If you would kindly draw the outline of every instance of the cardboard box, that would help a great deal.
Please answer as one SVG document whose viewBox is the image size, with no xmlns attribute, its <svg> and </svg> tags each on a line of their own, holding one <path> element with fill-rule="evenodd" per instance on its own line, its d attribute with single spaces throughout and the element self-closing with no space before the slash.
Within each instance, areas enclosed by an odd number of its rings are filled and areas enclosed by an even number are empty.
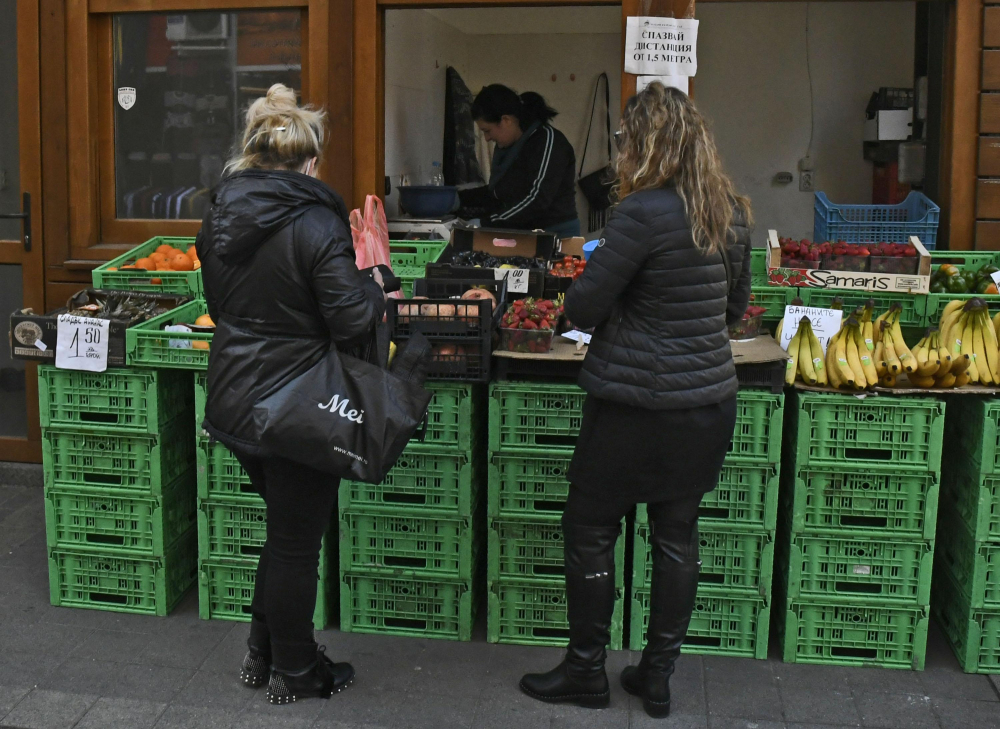
<svg viewBox="0 0 1000 729">
<path fill-rule="evenodd" d="M 560 252 L 564 255 L 575 256 L 580 258 L 584 258 L 583 247 L 587 241 L 584 237 L 561 238 L 560 245 Z"/>
<path fill-rule="evenodd" d="M 548 232 L 518 230 L 456 227 L 452 230 L 451 243 L 454 250 L 458 252 L 473 250 L 486 252 L 497 257 L 519 256 L 530 258 L 539 258 L 549 262 L 555 251 L 556 235 Z"/>
<path fill-rule="evenodd" d="M 911 236 L 910 241 L 918 251 L 918 266 L 916 274 L 898 274 L 781 267 L 781 251 L 776 230 L 768 230 L 768 281 L 770 285 L 853 290 L 918 294 L 929 294 L 931 267 L 931 257 L 916 236 Z"/>
<path fill-rule="evenodd" d="M 44 315 L 38 314 L 30 309 L 19 310 L 10 315 L 9 337 L 12 357 L 16 359 L 35 361 L 54 364 L 56 351 L 58 316 L 67 312 L 69 307 L 62 307 Z M 109 328 L 108 365 L 114 367 L 124 367 L 126 363 L 126 353 L 125 334 L 127 326 L 125 321 L 111 320 Z M 152 299 L 172 308 L 189 300 L 189 297 L 139 293 L 135 292 L 121 292 L 140 299 Z M 74 295 L 72 301 L 82 296 L 91 301 L 94 294 L 107 294 L 109 291 L 86 289 Z"/>
</svg>

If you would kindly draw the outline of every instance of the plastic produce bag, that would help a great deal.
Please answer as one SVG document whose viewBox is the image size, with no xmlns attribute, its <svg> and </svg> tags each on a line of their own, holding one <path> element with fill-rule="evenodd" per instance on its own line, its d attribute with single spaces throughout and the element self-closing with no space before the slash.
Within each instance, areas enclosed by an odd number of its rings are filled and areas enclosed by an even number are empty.
<svg viewBox="0 0 1000 729">
<path fill-rule="evenodd" d="M 388 227 L 382 202 L 377 196 L 367 195 L 363 217 L 359 208 L 350 212 L 351 229 L 356 257 L 356 264 L 359 269 L 364 269 L 379 265 L 390 266 Z M 402 298 L 402 293 L 398 291 L 389 294 L 390 297 Z"/>
</svg>

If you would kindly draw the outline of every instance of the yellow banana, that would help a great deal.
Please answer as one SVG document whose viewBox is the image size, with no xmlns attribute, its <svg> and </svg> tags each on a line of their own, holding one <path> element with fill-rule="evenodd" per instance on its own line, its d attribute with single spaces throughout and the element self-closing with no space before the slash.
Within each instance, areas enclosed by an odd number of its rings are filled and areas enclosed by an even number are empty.
<svg viewBox="0 0 1000 729">
<path fill-rule="evenodd" d="M 811 352 L 813 367 L 816 374 L 818 384 L 822 386 L 828 385 L 829 379 L 827 370 L 825 364 L 822 346 L 817 337 L 810 324 L 808 332 L 808 342 Z"/>
<path fill-rule="evenodd" d="M 793 385 L 798 371 L 798 364 L 799 344 L 801 340 L 801 328 L 793 335 L 787 351 L 791 358 L 786 365 L 785 381 L 787 385 Z"/>
<path fill-rule="evenodd" d="M 782 318 L 778 323 L 776 328 L 774 337 L 775 341 L 780 344 L 782 331 L 783 329 L 783 325 L 784 319 Z"/>
<path fill-rule="evenodd" d="M 940 361 L 939 374 L 946 374 L 952 366 L 952 355 L 947 349 L 942 338 L 942 333 L 940 330 L 932 335 L 932 346 L 937 348 Z"/>
<path fill-rule="evenodd" d="M 957 377 L 954 373 L 950 372 L 941 378 L 935 379 L 935 386 L 941 388 L 951 388 L 955 386 Z"/>
<path fill-rule="evenodd" d="M 918 365 L 910 350 L 907 346 L 904 339 L 899 322 L 899 318 L 898 311 L 892 322 L 892 337 L 895 350 L 898 357 L 906 372 L 911 373 L 916 371 Z"/>
<path fill-rule="evenodd" d="M 816 385 L 818 380 L 812 360 L 812 353 L 809 341 L 809 333 L 810 325 L 808 319 L 804 319 L 800 323 L 798 333 L 799 338 L 798 351 L 798 364 L 799 372 L 804 382 L 810 385 Z"/>
<path fill-rule="evenodd" d="M 936 386 L 936 380 L 930 376 L 920 376 L 914 373 L 907 376 L 911 386 L 923 388 L 930 388 Z"/>
<path fill-rule="evenodd" d="M 973 330 L 973 349 L 976 354 L 975 361 L 980 378 L 980 382 L 984 385 L 990 385 L 994 384 L 994 380 L 988 364 L 982 322 L 982 318 L 978 311 L 971 315 Z"/>
<path fill-rule="evenodd" d="M 968 371 L 964 371 L 956 376 L 954 387 L 963 387 L 971 383 L 971 378 Z"/>
<path fill-rule="evenodd" d="M 868 386 L 872 387 L 876 385 L 878 381 L 878 374 L 870 352 L 868 351 L 863 336 L 860 323 L 853 331 L 863 373 Z"/>
<path fill-rule="evenodd" d="M 880 378 L 884 376 L 888 373 L 888 366 L 884 357 L 884 342 L 880 341 L 877 344 L 873 355 L 877 373 Z"/>
<path fill-rule="evenodd" d="M 855 386 L 862 390 L 867 384 L 867 378 L 861 363 L 856 338 L 849 329 L 846 335 L 847 341 L 846 345 L 847 359 L 849 366 L 854 374 Z"/>
<path fill-rule="evenodd" d="M 879 378 L 879 384 L 884 387 L 891 388 L 896 387 L 897 377 L 893 374 L 889 373 Z"/>
<path fill-rule="evenodd" d="M 842 383 L 842 386 L 855 387 L 858 381 L 853 370 L 850 366 L 847 357 L 847 342 L 848 338 L 846 330 L 842 329 L 839 337 L 837 341 L 836 354 L 836 361 Z"/>
<path fill-rule="evenodd" d="M 926 364 L 928 357 L 927 347 L 929 339 L 929 334 L 925 334 L 923 338 L 913 347 L 911 348 L 911 352 L 917 361 L 918 369 Z"/>
<path fill-rule="evenodd" d="M 966 355 L 960 355 L 951 361 L 951 366 L 947 374 L 952 374 L 957 376 L 967 372 L 972 362 L 971 358 Z"/>
<path fill-rule="evenodd" d="M 989 317 L 988 311 L 984 308 L 980 315 L 986 358 L 994 383 L 1000 384 L 1000 348 L 998 348 L 998 338 L 994 329 L 993 324 Z"/>
<path fill-rule="evenodd" d="M 994 317 L 992 321 L 995 333 L 998 340 L 1000 340 L 1000 313 L 997 313 Z"/>
<path fill-rule="evenodd" d="M 978 383 L 980 379 L 979 371 L 977 366 L 976 355 L 974 348 L 974 318 L 966 312 L 960 340 L 960 352 L 970 357 L 970 361 L 968 369 L 972 381 Z"/>
<path fill-rule="evenodd" d="M 827 345 L 827 351 L 825 357 L 825 361 L 828 383 L 832 388 L 839 388 L 842 383 L 839 368 L 836 362 L 836 345 L 837 341 L 841 335 L 840 331 L 830 339 Z"/>
<path fill-rule="evenodd" d="M 902 370 L 901 362 L 896 354 L 892 335 L 890 330 L 886 329 L 883 333 L 884 355 L 890 374 L 899 374 Z"/>
</svg>

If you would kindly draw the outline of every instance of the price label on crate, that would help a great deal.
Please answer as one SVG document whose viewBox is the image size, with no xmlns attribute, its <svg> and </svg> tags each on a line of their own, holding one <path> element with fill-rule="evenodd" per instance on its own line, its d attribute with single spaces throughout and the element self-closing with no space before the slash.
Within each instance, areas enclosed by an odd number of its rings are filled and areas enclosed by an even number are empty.
<svg viewBox="0 0 1000 729">
<path fill-rule="evenodd" d="M 527 293 L 529 281 L 529 269 L 499 269 L 494 269 L 495 276 L 495 280 L 499 281 L 507 279 L 508 291 L 512 293 Z"/>
<path fill-rule="evenodd" d="M 59 316 L 57 322 L 57 338 L 55 363 L 58 368 L 96 372 L 104 372 L 108 365 L 108 351 L 110 335 L 110 321 L 64 314 Z"/>
</svg>

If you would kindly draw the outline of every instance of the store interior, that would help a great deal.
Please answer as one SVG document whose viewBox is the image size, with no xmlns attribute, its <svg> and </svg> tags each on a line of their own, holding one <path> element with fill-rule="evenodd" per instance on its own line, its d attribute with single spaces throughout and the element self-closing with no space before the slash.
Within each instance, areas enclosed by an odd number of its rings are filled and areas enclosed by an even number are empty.
<svg viewBox="0 0 1000 729">
<path fill-rule="evenodd" d="M 801 160 L 811 158 L 813 188 L 839 203 L 873 203 L 873 162 L 864 158 L 865 112 L 872 94 L 882 87 L 915 88 L 918 4 L 913 2 L 826 2 L 808 3 L 736 2 L 699 4 L 698 73 L 693 81 L 694 97 L 711 122 L 722 158 L 738 189 L 751 197 L 757 222 L 754 244 L 763 246 L 769 227 L 796 238 L 810 238 L 813 231 L 813 191 L 800 190 Z M 390 218 L 401 215 L 397 188 L 401 182 L 426 185 L 434 162 L 443 159 L 446 71 L 452 66 L 473 95 L 488 83 L 503 83 L 519 91 L 540 92 L 560 114 L 553 122 L 574 145 L 578 165 L 584 148 L 596 79 L 604 71 L 610 78 L 612 129 L 617 129 L 622 66 L 621 9 L 618 5 L 591 7 L 444 9 L 387 10 L 385 48 L 385 172 L 391 187 L 386 207 Z M 598 169 L 607 162 L 603 104 L 599 103 L 584 173 Z M 583 228 L 587 232 L 586 202 L 580 194 L 577 202 Z"/>
</svg>

